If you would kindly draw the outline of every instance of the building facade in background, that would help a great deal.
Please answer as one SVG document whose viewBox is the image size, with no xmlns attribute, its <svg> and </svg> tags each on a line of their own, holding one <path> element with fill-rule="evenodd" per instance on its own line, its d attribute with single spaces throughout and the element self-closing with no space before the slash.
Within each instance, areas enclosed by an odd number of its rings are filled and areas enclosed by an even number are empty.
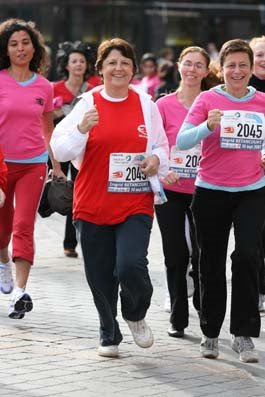
<svg viewBox="0 0 265 397">
<path fill-rule="evenodd" d="M 265 29 L 265 5 L 264 0 L 256 0 L 226 1 L 222 0 L 194 1 L 152 1 L 144 0 L 140 1 L 80 0 L 0 0 L 0 22 L 10 17 L 17 17 L 28 20 L 33 20 L 44 35 L 46 42 L 55 53 L 59 42 L 67 40 L 82 40 L 95 47 L 104 39 L 116 36 L 122 37 L 133 43 L 139 56 L 148 50 L 157 54 L 162 47 L 172 47 L 177 55 L 185 45 L 200 45 L 206 47 L 208 42 L 213 42 L 219 47 L 225 41 L 232 38 L 238 38 L 249 39 L 254 36 L 263 34 Z"/>
</svg>

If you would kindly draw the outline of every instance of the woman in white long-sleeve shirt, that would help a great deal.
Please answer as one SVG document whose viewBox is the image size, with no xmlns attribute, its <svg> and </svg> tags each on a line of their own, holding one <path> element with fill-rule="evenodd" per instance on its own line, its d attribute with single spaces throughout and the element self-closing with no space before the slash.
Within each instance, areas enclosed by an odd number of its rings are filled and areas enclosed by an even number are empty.
<svg viewBox="0 0 265 397">
<path fill-rule="evenodd" d="M 123 338 L 116 319 L 117 311 L 118 287 L 121 288 L 121 305 L 122 315 L 131 330 L 135 343 L 142 348 L 150 347 L 153 343 L 152 331 L 145 321 L 146 313 L 149 307 L 153 290 L 147 267 L 147 252 L 152 224 L 154 196 L 157 202 L 164 202 L 164 197 L 157 175 L 168 172 L 168 144 L 158 109 L 147 94 L 138 92 L 128 85 L 136 70 L 136 62 L 132 46 L 124 40 L 116 38 L 102 43 L 98 50 L 97 68 L 103 79 L 105 85 L 82 95 L 81 99 L 69 115 L 58 124 L 54 132 L 51 144 L 56 158 L 61 162 L 76 159 L 76 164 L 80 169 L 75 182 L 74 205 L 73 217 L 78 231 L 85 264 L 86 277 L 92 292 L 100 320 L 100 343 L 98 351 L 100 356 L 115 357 L 119 354 L 118 346 Z"/>
</svg>

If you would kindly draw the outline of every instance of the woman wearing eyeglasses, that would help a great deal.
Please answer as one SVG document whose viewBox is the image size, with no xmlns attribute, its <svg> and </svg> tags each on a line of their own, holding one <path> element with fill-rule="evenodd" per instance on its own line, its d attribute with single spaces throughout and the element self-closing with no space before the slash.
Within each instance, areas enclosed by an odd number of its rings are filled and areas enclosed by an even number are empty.
<svg viewBox="0 0 265 397">
<path fill-rule="evenodd" d="M 164 185 L 166 195 L 168 201 L 162 206 L 156 206 L 156 214 L 162 238 L 163 248 L 170 301 L 171 314 L 170 319 L 170 326 L 168 330 L 168 335 L 172 337 L 183 337 L 185 329 L 188 325 L 189 312 L 188 303 L 186 274 L 189 262 L 190 254 L 188 247 L 187 238 L 185 231 L 185 219 L 188 218 L 189 232 L 191 234 L 192 250 L 191 254 L 193 269 L 196 270 L 192 273 L 196 287 L 198 283 L 197 274 L 198 253 L 190 207 L 194 190 L 195 173 L 187 175 L 181 174 L 180 180 L 176 183 L 172 185 Z M 180 84 L 176 92 L 172 93 L 161 98 L 157 102 L 169 143 L 170 149 L 175 145 L 176 137 L 184 119 L 195 98 L 199 95 L 206 82 L 210 60 L 209 56 L 203 48 L 192 46 L 184 49 L 180 55 L 178 63 L 178 69 L 181 79 Z M 199 301 L 198 288 L 195 288 L 194 301 L 194 305 L 199 311 Z M 172 156 L 176 159 L 178 158 L 177 154 Z M 176 170 L 180 172 L 176 164 Z M 198 153 L 197 162 L 199 159 L 199 151 Z M 184 158 L 186 163 L 188 158 Z M 186 170 L 190 169 L 186 166 Z"/>
</svg>

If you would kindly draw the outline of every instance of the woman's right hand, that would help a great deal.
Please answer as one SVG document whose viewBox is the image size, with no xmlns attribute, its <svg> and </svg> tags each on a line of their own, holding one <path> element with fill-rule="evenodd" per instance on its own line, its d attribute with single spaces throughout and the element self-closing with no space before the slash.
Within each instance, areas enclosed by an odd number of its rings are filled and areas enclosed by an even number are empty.
<svg viewBox="0 0 265 397">
<path fill-rule="evenodd" d="M 0 208 L 3 207 L 5 200 L 6 197 L 5 194 L 1 188 L 0 189 Z"/>
<path fill-rule="evenodd" d="M 81 123 L 78 124 L 78 130 L 83 134 L 85 134 L 90 131 L 91 128 L 98 124 L 99 118 L 98 112 L 95 105 L 90 110 L 85 113 Z"/>
<path fill-rule="evenodd" d="M 208 125 L 209 130 L 214 131 L 215 128 L 219 126 L 220 126 L 221 120 L 222 115 L 223 117 L 223 112 L 218 109 L 213 109 L 208 112 L 207 127 Z"/>
</svg>

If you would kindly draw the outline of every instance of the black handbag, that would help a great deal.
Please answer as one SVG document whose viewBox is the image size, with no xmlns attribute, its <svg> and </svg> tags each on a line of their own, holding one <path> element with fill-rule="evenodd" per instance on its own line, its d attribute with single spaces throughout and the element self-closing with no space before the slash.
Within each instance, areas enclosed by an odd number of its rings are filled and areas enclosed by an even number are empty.
<svg viewBox="0 0 265 397">
<path fill-rule="evenodd" d="M 39 205 L 38 212 L 42 218 L 44 218 L 48 217 L 54 212 L 51 208 L 50 203 L 48 199 L 48 192 L 50 188 L 51 184 L 52 178 L 48 177 L 48 178 L 45 185 Z"/>
<path fill-rule="evenodd" d="M 50 208 L 53 212 L 56 212 L 62 215 L 68 215 L 72 213 L 73 194 L 73 190 L 74 182 L 70 180 L 66 180 L 62 178 L 53 177 L 50 183 L 50 187 L 49 187 L 47 195 Z"/>
</svg>

